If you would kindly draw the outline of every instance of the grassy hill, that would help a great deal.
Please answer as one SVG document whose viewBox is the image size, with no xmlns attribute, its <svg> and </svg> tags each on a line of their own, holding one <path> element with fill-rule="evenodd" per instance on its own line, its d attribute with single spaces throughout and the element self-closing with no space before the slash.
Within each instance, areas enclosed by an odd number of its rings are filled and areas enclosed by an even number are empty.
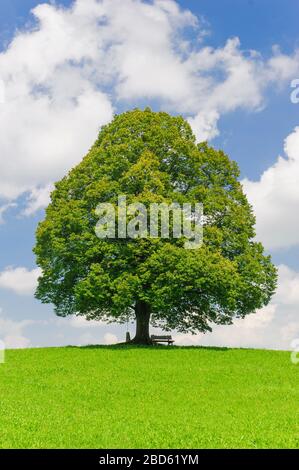
<svg viewBox="0 0 299 470">
<path fill-rule="evenodd" d="M 299 447 L 299 367 L 291 364 L 289 352 L 231 349 L 158 347 L 154 348 L 118 347 L 55 348 L 16 350 L 7 351 L 5 364 L 0 364 L 0 448 L 216 448 L 236 448 Z"/>
</svg>

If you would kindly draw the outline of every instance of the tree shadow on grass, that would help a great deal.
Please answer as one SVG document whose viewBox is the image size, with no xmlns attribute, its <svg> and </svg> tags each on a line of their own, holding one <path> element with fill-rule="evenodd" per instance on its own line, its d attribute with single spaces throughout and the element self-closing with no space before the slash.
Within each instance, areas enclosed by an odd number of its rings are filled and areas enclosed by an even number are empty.
<svg viewBox="0 0 299 470">
<path fill-rule="evenodd" d="M 123 351 L 141 349 L 145 349 L 153 351 L 167 350 L 171 351 L 178 350 L 197 350 L 220 351 L 228 351 L 232 348 L 225 347 L 207 346 L 197 346 L 191 345 L 181 346 L 171 345 L 171 346 L 159 344 L 151 345 L 138 345 L 123 343 L 119 343 L 112 345 L 104 345 L 100 344 L 96 345 L 94 344 L 90 345 L 78 346 L 66 346 L 67 348 L 86 349 L 102 349 Z"/>
</svg>

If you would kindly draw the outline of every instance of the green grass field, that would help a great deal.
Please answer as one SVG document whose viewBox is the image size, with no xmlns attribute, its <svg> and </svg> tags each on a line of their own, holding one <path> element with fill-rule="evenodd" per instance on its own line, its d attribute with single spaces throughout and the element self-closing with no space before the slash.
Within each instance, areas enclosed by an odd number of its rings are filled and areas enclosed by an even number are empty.
<svg viewBox="0 0 299 470">
<path fill-rule="evenodd" d="M 123 347 L 50 348 L 6 351 L 6 364 L 0 364 L 0 448 L 272 448 L 299 447 L 299 367 L 290 363 L 290 353 L 259 350 L 223 349 L 211 348 L 179 348 L 166 346 L 153 348 Z"/>
</svg>

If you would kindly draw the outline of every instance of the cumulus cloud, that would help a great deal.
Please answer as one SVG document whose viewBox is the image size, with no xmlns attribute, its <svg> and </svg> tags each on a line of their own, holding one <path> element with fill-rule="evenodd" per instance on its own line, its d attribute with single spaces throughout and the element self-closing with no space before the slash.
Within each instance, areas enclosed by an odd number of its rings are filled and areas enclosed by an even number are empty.
<svg viewBox="0 0 299 470">
<path fill-rule="evenodd" d="M 118 340 L 117 336 L 111 333 L 106 333 L 104 336 L 104 340 L 105 344 L 114 344 L 118 342 Z"/>
<path fill-rule="evenodd" d="M 40 209 L 44 208 L 49 204 L 50 200 L 50 194 L 53 189 L 53 184 L 47 184 L 42 187 L 37 187 L 32 189 L 27 199 L 27 203 L 22 215 L 29 216 L 35 213 Z"/>
<path fill-rule="evenodd" d="M 18 205 L 15 203 L 7 203 L 0 206 L 0 224 L 4 223 L 4 216 L 5 212 L 7 212 L 10 208 L 15 207 Z"/>
<path fill-rule="evenodd" d="M 263 173 L 258 181 L 243 180 L 242 184 L 250 202 L 253 206 L 256 216 L 256 226 L 258 239 L 263 242 L 268 249 L 276 249 L 298 245 L 299 241 L 299 219 L 297 215 L 299 203 L 299 127 L 297 127 L 285 140 L 284 146 L 285 156 L 279 156 L 276 162 Z"/>
<path fill-rule="evenodd" d="M 80 335 L 77 341 L 77 345 L 80 346 L 90 345 L 99 343 L 98 339 L 94 337 L 91 333 L 87 332 L 81 335 Z"/>
<path fill-rule="evenodd" d="M 0 339 L 3 343 L 5 348 L 10 349 L 24 348 L 29 347 L 31 343 L 29 339 L 25 336 L 23 332 L 24 328 L 33 324 L 35 322 L 32 320 L 24 320 L 19 322 L 11 320 L 11 319 L 4 317 L 2 313 L 2 309 L 0 307 Z"/>
<path fill-rule="evenodd" d="M 243 319 L 237 319 L 232 326 L 216 326 L 211 333 L 195 335 L 183 334 L 175 335 L 176 344 L 205 345 L 232 347 L 248 347 L 282 349 L 290 350 L 292 341 L 299 337 L 299 320 L 298 316 L 299 304 L 299 273 L 291 269 L 285 265 L 280 265 L 278 268 L 279 279 L 277 291 L 269 305 L 259 310 L 257 313 L 249 315 Z"/>
<path fill-rule="evenodd" d="M 279 275 L 279 279 L 278 288 L 276 294 L 276 299 L 279 304 L 283 304 L 293 306 L 299 306 L 299 273 L 291 269 L 288 266 L 281 264 L 278 269 Z"/>
<path fill-rule="evenodd" d="M 179 334 L 175 336 L 176 344 L 180 345 L 184 344 L 199 345 L 209 345 L 233 347 L 258 347 L 264 345 L 265 329 L 270 325 L 274 318 L 277 308 L 277 304 L 271 304 L 261 309 L 258 313 L 249 315 L 244 319 L 236 319 L 233 326 L 217 326 L 213 328 L 213 332 L 202 335 Z"/>
<path fill-rule="evenodd" d="M 89 321 L 83 317 L 79 316 L 71 316 L 68 318 L 59 318 L 51 320 L 47 323 L 53 324 L 59 328 L 60 332 L 65 332 L 66 336 L 67 335 L 71 334 L 72 338 L 72 343 L 81 346 L 90 344 L 114 344 L 118 342 L 118 336 L 110 332 L 104 333 L 107 329 L 107 325 L 100 321 L 91 320 Z M 72 336 L 70 328 L 77 330 L 80 334 L 79 336 Z M 124 334 L 123 332 L 119 333 L 123 336 Z M 81 334 L 80 330 L 83 330 Z"/>
<path fill-rule="evenodd" d="M 278 47 L 273 47 L 273 56 L 268 60 L 264 60 L 258 52 L 253 50 L 247 51 L 242 51 L 239 38 L 233 38 L 228 40 L 224 47 L 215 49 L 206 46 L 196 53 L 190 54 L 189 65 L 192 70 L 200 74 L 209 74 L 205 82 L 201 79 L 199 92 L 195 101 L 197 109 L 195 116 L 188 119 L 199 141 L 213 138 L 220 132 L 216 126 L 221 115 L 238 109 L 247 109 L 253 111 L 260 111 L 264 106 L 264 94 L 266 87 L 272 84 L 282 86 L 299 71 L 299 52 L 295 51 L 293 55 L 289 56 L 282 54 Z M 222 78 L 219 81 L 219 73 Z"/>
<path fill-rule="evenodd" d="M 5 348 L 8 349 L 21 349 L 30 347 L 31 343 L 30 339 L 24 336 L 20 335 L 6 335 L 4 339 Z"/>
<path fill-rule="evenodd" d="M 8 289 L 13 291 L 17 294 L 22 295 L 32 295 L 36 289 L 38 277 L 40 276 L 41 272 L 40 268 L 37 268 L 30 270 L 24 267 L 15 267 L 17 268 L 10 267 L 6 267 L 0 274 L 0 288 Z"/>
<path fill-rule="evenodd" d="M 99 77 L 93 80 L 92 75 L 97 72 L 101 59 L 101 52 L 97 53 L 101 40 L 97 41 L 97 24 L 100 14 L 94 16 L 87 10 L 80 15 L 80 1 L 74 8 L 64 9 L 44 4 L 36 7 L 33 12 L 38 25 L 30 31 L 18 33 L 5 52 L 0 55 L 0 74 L 5 86 L 5 101 L 0 108 L 0 123 L 1 127 L 0 146 L 1 153 L 0 168 L 0 196 L 13 199 L 26 191 L 32 191 L 31 199 L 40 201 L 29 205 L 28 214 L 40 206 L 41 199 L 45 198 L 36 188 L 46 188 L 49 183 L 59 178 L 81 159 L 94 140 L 100 125 L 112 118 L 112 106 L 107 95 L 98 88 Z"/>
<path fill-rule="evenodd" d="M 47 322 L 51 323 L 55 323 L 55 325 L 65 327 L 71 327 L 77 329 L 91 329 L 98 328 L 106 324 L 100 320 L 87 320 L 84 316 L 78 315 L 69 315 L 71 316 L 63 317 L 57 317 L 52 319 Z"/>
<path fill-rule="evenodd" d="M 79 346 L 90 345 L 99 344 L 103 343 L 103 339 L 102 335 L 97 337 L 89 332 L 85 332 L 87 333 L 84 333 L 78 338 L 77 342 Z M 118 340 L 117 336 L 111 333 L 106 333 L 104 336 L 104 344 L 108 345 L 110 344 L 114 344 L 118 342 Z"/>
<path fill-rule="evenodd" d="M 5 51 L 0 54 L 0 76 L 5 88 L 5 101 L 0 107 L 0 197 L 12 201 L 22 194 L 29 192 L 28 205 L 23 214 L 30 215 L 47 203 L 50 184 L 61 177 L 82 158 L 94 140 L 100 126 L 111 119 L 114 107 L 120 103 L 138 104 L 139 100 L 155 100 L 162 108 L 188 116 L 199 141 L 212 138 L 218 134 L 217 124 L 221 115 L 239 108 L 258 110 L 263 106 L 263 94 L 266 87 L 272 83 L 282 84 L 296 73 L 299 61 L 297 52 L 289 56 L 282 54 L 276 46 L 270 59 L 265 60 L 255 51 L 243 51 L 238 38 L 229 39 L 221 48 L 203 46 L 202 41 L 195 44 L 186 39 L 185 28 L 192 28 L 197 35 L 204 35 L 204 25 L 190 11 L 181 8 L 173 0 L 156 0 L 150 3 L 139 0 L 76 0 L 68 9 L 52 4 L 41 4 L 32 10 L 36 23 L 32 29 L 18 32 Z"/>
<path fill-rule="evenodd" d="M 81 316 L 71 316 L 69 322 L 72 327 L 77 328 L 97 328 L 104 324 L 103 323 L 102 321 L 94 320 L 87 320 L 85 317 Z"/>
</svg>

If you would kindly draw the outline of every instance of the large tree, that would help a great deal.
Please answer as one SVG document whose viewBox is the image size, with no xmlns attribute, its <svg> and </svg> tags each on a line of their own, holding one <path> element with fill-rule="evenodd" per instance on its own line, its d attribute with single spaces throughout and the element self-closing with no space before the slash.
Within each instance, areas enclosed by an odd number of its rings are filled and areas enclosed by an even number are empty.
<svg viewBox="0 0 299 470">
<path fill-rule="evenodd" d="M 35 252 L 42 273 L 35 296 L 45 303 L 54 303 L 56 315 L 65 316 L 71 314 L 82 315 L 86 318 L 123 323 L 127 317 L 136 319 L 136 335 L 132 342 L 140 344 L 150 344 L 149 324 L 171 330 L 193 333 L 211 331 L 213 324 L 231 324 L 234 318 L 242 318 L 266 305 L 270 300 L 276 285 L 276 271 L 269 256 L 265 256 L 263 246 L 254 239 L 254 215 L 240 184 L 238 166 L 221 151 L 213 149 L 205 143 L 196 144 L 190 125 L 181 117 L 174 117 L 162 112 L 156 113 L 147 108 L 143 111 L 137 109 L 117 116 L 100 130 L 97 140 L 83 160 L 56 184 L 44 220 L 38 225 Z M 127 203 L 141 202 L 147 207 L 152 203 L 204 203 L 204 234 L 202 246 L 195 249 L 185 249 L 184 238 L 113 238 L 99 239 L 94 232 L 98 219 L 95 208 L 102 202 L 117 204 L 119 195 L 126 195 Z"/>
</svg>

